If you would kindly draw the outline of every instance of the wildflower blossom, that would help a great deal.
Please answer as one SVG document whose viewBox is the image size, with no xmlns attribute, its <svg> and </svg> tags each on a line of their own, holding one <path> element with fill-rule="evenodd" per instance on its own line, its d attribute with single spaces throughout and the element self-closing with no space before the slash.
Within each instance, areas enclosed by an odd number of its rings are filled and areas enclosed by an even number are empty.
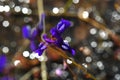
<svg viewBox="0 0 120 80">
<path fill-rule="evenodd" d="M 75 55 L 75 53 L 74 49 L 72 49 L 69 45 L 64 42 L 61 36 L 62 33 L 69 27 L 70 27 L 70 22 L 66 20 L 62 19 L 57 25 L 57 26 L 52 28 L 50 31 L 52 38 L 48 38 L 46 34 L 43 35 L 43 38 L 45 41 L 46 42 L 49 44 L 53 44 L 62 49 L 62 50 L 69 51 L 71 53 L 73 54 L 71 55 Z"/>
<path fill-rule="evenodd" d="M 63 19 L 59 22 L 58 23 L 58 24 L 50 30 L 51 37 L 50 38 L 46 35 L 48 34 L 43 34 L 42 37 L 43 38 L 45 42 L 41 42 L 37 47 L 37 42 L 35 41 L 39 39 L 40 32 L 40 29 L 44 29 L 42 28 L 43 24 L 43 22 L 42 20 L 40 25 L 39 23 L 39 25 L 37 28 L 33 28 L 31 31 L 31 28 L 28 26 L 24 27 L 23 30 L 23 36 L 31 41 L 31 46 L 30 44 L 31 49 L 37 53 L 38 53 L 39 56 L 42 55 L 43 51 L 47 48 L 47 45 L 51 45 L 51 44 L 56 46 L 62 49 L 63 50 L 67 51 L 71 53 L 73 54 L 71 55 L 75 55 L 75 50 L 71 48 L 68 44 L 64 42 L 63 38 L 61 36 L 64 31 L 68 28 L 69 28 L 71 24 L 68 20 Z"/>
<path fill-rule="evenodd" d="M 47 47 L 47 44 L 43 42 L 41 42 L 38 47 L 38 49 L 34 52 L 38 53 L 39 56 L 41 56 L 43 52 Z"/>
<path fill-rule="evenodd" d="M 30 41 L 30 47 L 32 51 L 36 51 L 34 50 L 38 49 L 38 45 L 40 36 L 43 30 L 43 23 L 45 15 L 43 14 L 41 15 L 41 19 L 37 27 L 31 29 L 31 27 L 27 25 L 25 27 L 24 25 L 22 29 L 23 37 L 29 39 Z"/>
</svg>

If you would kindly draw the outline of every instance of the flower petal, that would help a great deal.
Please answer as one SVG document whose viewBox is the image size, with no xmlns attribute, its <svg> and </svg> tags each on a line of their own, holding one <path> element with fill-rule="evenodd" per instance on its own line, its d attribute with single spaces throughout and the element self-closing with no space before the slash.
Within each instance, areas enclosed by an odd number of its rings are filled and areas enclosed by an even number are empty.
<svg viewBox="0 0 120 80">
<path fill-rule="evenodd" d="M 48 38 L 46 34 L 43 34 L 43 39 L 48 43 L 54 43 L 55 41 L 49 38 Z"/>
<path fill-rule="evenodd" d="M 52 28 L 50 31 L 51 35 L 57 38 L 59 38 L 60 35 L 61 37 L 62 32 L 63 32 L 70 26 L 70 22 L 66 20 L 63 19 L 59 22 L 58 22 L 57 26 Z"/>
<path fill-rule="evenodd" d="M 32 51 L 36 50 L 38 48 L 36 43 L 34 42 L 36 41 L 31 41 L 30 43 L 30 47 Z"/>
<path fill-rule="evenodd" d="M 61 20 L 63 24 L 65 24 L 66 27 L 69 27 L 71 25 L 70 21 L 63 19 Z"/>
<path fill-rule="evenodd" d="M 39 56 L 41 56 L 43 52 L 47 47 L 47 45 L 43 42 L 42 41 L 39 45 L 38 49 L 34 51 L 37 53 L 38 53 Z"/>
<path fill-rule="evenodd" d="M 48 46 L 44 45 L 41 47 L 41 50 L 45 50 L 47 47 Z"/>
<path fill-rule="evenodd" d="M 5 67 L 6 63 L 7 63 L 7 59 L 5 55 L 0 55 L 0 72 L 2 72 Z"/>
<path fill-rule="evenodd" d="M 38 30 L 36 29 L 38 28 L 33 28 L 31 31 L 31 39 L 34 39 L 32 40 L 36 39 L 39 34 Z"/>
<path fill-rule="evenodd" d="M 31 30 L 30 26 L 24 26 L 22 29 L 22 33 L 24 38 L 26 38 L 30 39 L 31 35 L 30 32 L 31 34 Z"/>
<path fill-rule="evenodd" d="M 41 14 L 40 19 L 38 26 L 38 28 L 41 32 L 43 30 L 44 24 L 45 14 L 43 14 L 45 13 Z"/>
<path fill-rule="evenodd" d="M 70 21 L 63 19 L 57 24 L 57 29 L 59 33 L 64 32 L 66 28 L 70 27 L 71 24 Z"/>
<path fill-rule="evenodd" d="M 34 53 L 38 53 L 39 56 L 41 56 L 44 50 L 38 49 L 34 51 L 36 52 Z"/>
<path fill-rule="evenodd" d="M 38 46 L 40 49 L 44 44 L 44 42 L 41 42 Z"/>
<path fill-rule="evenodd" d="M 75 55 L 75 51 L 76 50 L 72 49 L 71 50 L 72 55 Z"/>
<path fill-rule="evenodd" d="M 63 32 L 65 28 L 65 24 L 60 25 L 62 26 L 57 27 L 57 28 L 59 32 Z"/>
<path fill-rule="evenodd" d="M 59 38 L 57 37 L 61 36 L 61 33 L 58 32 L 54 26 L 50 31 L 51 35 L 54 37 Z"/>
<path fill-rule="evenodd" d="M 75 55 L 75 50 L 73 49 L 67 44 L 63 42 L 61 46 L 61 50 L 62 49 L 71 53 L 73 54 L 71 55 Z"/>
</svg>

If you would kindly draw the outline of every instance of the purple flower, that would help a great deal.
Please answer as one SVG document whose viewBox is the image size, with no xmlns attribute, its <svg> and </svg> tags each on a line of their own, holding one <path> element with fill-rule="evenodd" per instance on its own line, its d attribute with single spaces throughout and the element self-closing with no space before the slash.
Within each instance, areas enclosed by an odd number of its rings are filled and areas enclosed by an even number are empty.
<svg viewBox="0 0 120 80">
<path fill-rule="evenodd" d="M 38 26 L 31 29 L 31 27 L 26 25 L 25 27 L 24 25 L 22 29 L 23 37 L 29 39 L 30 41 L 30 47 L 32 51 L 36 50 L 38 47 L 39 39 L 42 32 L 44 26 L 44 22 L 45 14 L 42 14 L 40 18 L 42 19 L 40 20 Z"/>
<path fill-rule="evenodd" d="M 67 20 L 61 19 L 60 23 L 59 21 L 57 25 L 57 26 L 52 28 L 50 31 L 51 35 L 57 38 L 60 36 L 61 36 L 62 33 L 69 27 L 70 27 L 71 23 Z"/>
<path fill-rule="evenodd" d="M 33 40 L 31 40 L 30 43 L 30 48 L 33 52 L 34 51 L 38 48 L 38 44 Z"/>
<path fill-rule="evenodd" d="M 66 31 L 64 30 L 67 29 L 69 26 L 70 28 L 71 23 L 67 20 L 62 19 L 59 23 L 58 23 L 56 28 L 59 33 Z"/>
<path fill-rule="evenodd" d="M 40 18 L 41 18 L 37 27 L 31 29 L 31 27 L 27 25 L 25 27 L 24 25 L 22 29 L 23 37 L 28 39 L 31 40 L 32 39 L 36 39 L 38 36 L 39 38 L 40 32 L 41 34 L 44 26 L 44 22 L 45 14 L 42 14 Z"/>
<path fill-rule="evenodd" d="M 32 29 L 28 26 L 23 27 L 22 32 L 23 32 L 23 36 L 31 41 L 30 48 L 31 46 L 31 50 L 36 52 L 36 54 L 37 52 L 39 56 L 42 55 L 43 51 L 46 49 L 48 44 L 51 45 L 51 44 L 56 46 L 62 49 L 63 50 L 67 51 L 71 53 L 73 54 L 71 55 L 75 55 L 75 50 L 70 47 L 69 45 L 64 42 L 61 36 L 61 35 L 66 29 L 70 27 L 71 23 L 67 20 L 63 19 L 62 18 L 60 22 L 58 22 L 58 24 L 50 30 L 51 35 L 52 37 L 50 38 L 45 34 L 42 36 L 45 42 L 41 42 L 38 46 L 37 44 L 39 41 L 40 33 L 43 28 L 44 24 L 44 17 L 45 17 L 43 13 L 41 16 L 41 19 L 38 27 Z"/>
<path fill-rule="evenodd" d="M 0 55 L 0 72 L 2 72 L 6 65 L 7 61 L 7 59 L 5 55 Z"/>
<path fill-rule="evenodd" d="M 57 26 L 51 29 L 50 32 L 53 38 L 54 38 L 56 39 L 48 38 L 46 34 L 43 35 L 43 38 L 47 43 L 56 45 L 57 46 L 63 50 L 67 51 L 71 53 L 73 54 L 71 55 L 75 55 L 75 50 L 70 47 L 69 45 L 64 42 L 61 36 L 61 32 L 62 33 L 70 26 L 70 22 L 66 20 L 62 19 L 57 25 Z"/>
<path fill-rule="evenodd" d="M 30 40 L 30 47 L 32 51 L 36 50 L 38 46 L 37 44 L 39 43 L 39 35 L 40 33 L 37 28 L 35 28 L 31 29 L 30 26 L 24 26 L 22 29 L 23 34 L 24 38 L 26 38 Z"/>
<path fill-rule="evenodd" d="M 50 44 L 50 43 L 54 43 L 56 41 L 54 40 L 51 38 L 51 39 L 47 37 L 47 34 L 43 34 L 43 36 L 42 36 L 45 41 L 46 42 Z"/>
<path fill-rule="evenodd" d="M 22 28 L 23 37 L 29 39 L 29 40 L 33 39 L 37 39 L 36 38 L 39 34 L 39 30 L 38 32 L 37 28 L 32 28 L 31 30 L 31 27 L 27 25 Z"/>
<path fill-rule="evenodd" d="M 30 39 L 31 37 L 31 30 L 30 26 L 23 26 L 22 31 L 24 39 L 25 38 Z"/>
<path fill-rule="evenodd" d="M 37 28 L 33 28 L 31 31 L 31 38 L 29 39 L 33 40 L 37 39 L 37 36 L 38 38 L 40 33 Z"/>
<path fill-rule="evenodd" d="M 43 52 L 47 47 L 47 46 L 48 45 L 43 42 L 42 41 L 39 45 L 37 50 L 35 50 L 36 54 L 37 52 L 39 56 L 41 56 Z"/>
<path fill-rule="evenodd" d="M 62 46 L 61 44 L 61 49 L 62 49 L 71 53 L 73 54 L 71 55 L 75 55 L 75 50 L 73 49 L 67 44 L 63 42 Z"/>
<path fill-rule="evenodd" d="M 75 50 L 71 48 L 68 44 L 67 45 L 60 36 L 59 39 L 53 40 L 49 38 L 48 38 L 46 34 L 45 35 L 44 33 L 43 38 L 45 41 L 46 42 L 50 44 L 53 44 L 57 46 L 63 50 L 67 51 L 71 53 L 73 54 L 71 55 L 75 55 Z"/>
</svg>

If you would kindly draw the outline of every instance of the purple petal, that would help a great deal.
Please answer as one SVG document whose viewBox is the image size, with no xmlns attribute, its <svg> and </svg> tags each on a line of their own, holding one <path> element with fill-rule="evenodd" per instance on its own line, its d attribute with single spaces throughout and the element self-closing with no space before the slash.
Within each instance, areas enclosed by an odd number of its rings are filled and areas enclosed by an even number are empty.
<svg viewBox="0 0 120 80">
<path fill-rule="evenodd" d="M 42 31 L 44 26 L 44 24 L 45 14 L 43 14 L 45 13 L 41 14 L 39 23 L 38 28 L 41 32 Z"/>
<path fill-rule="evenodd" d="M 47 45 L 43 42 L 42 41 L 39 45 L 39 49 L 44 50 L 47 48 Z"/>
<path fill-rule="evenodd" d="M 61 48 L 64 50 L 69 50 L 70 48 L 70 46 L 69 46 L 63 42 L 62 41 Z"/>
<path fill-rule="evenodd" d="M 46 34 L 43 34 L 43 39 L 48 43 L 54 43 L 56 41 L 49 39 L 51 38 L 48 38 Z"/>
<path fill-rule="evenodd" d="M 30 46 L 31 50 L 33 51 L 37 49 L 38 48 L 36 43 L 34 42 L 36 41 L 31 41 Z"/>
<path fill-rule="evenodd" d="M 44 42 L 42 42 L 37 46 L 41 48 L 44 44 Z"/>
<path fill-rule="evenodd" d="M 75 51 L 76 50 L 72 49 L 71 50 L 72 55 L 75 55 Z"/>
<path fill-rule="evenodd" d="M 59 38 L 59 35 L 60 37 L 63 31 L 64 33 L 64 30 L 70 26 L 70 22 L 66 20 L 62 19 L 57 25 L 57 26 L 52 28 L 50 31 L 51 35 L 57 38 Z"/>
<path fill-rule="evenodd" d="M 37 53 L 38 53 L 39 56 L 41 56 L 43 52 L 47 47 L 47 45 L 43 42 L 42 41 L 39 45 L 38 49 L 34 51 Z"/>
<path fill-rule="evenodd" d="M 70 47 L 69 46 L 68 52 L 70 52 L 74 57 L 75 53 L 75 50 Z"/>
<path fill-rule="evenodd" d="M 41 50 L 45 50 L 47 47 L 48 46 L 44 45 L 41 47 Z"/>
<path fill-rule="evenodd" d="M 41 56 L 44 50 L 38 49 L 34 52 L 38 53 L 39 56 Z"/>
<path fill-rule="evenodd" d="M 62 43 L 63 45 L 63 40 L 60 36 L 54 43 L 55 45 L 61 48 Z"/>
<path fill-rule="evenodd" d="M 38 28 L 33 28 L 31 31 L 31 37 L 32 39 L 36 39 L 39 34 L 38 30 L 36 29 Z"/>
<path fill-rule="evenodd" d="M 7 61 L 7 59 L 5 55 L 1 55 L 0 58 L 0 72 L 2 72 L 6 65 Z"/>
<path fill-rule="evenodd" d="M 73 54 L 71 55 L 75 55 L 75 50 L 73 49 L 67 44 L 63 42 L 60 48 L 71 53 Z"/>
<path fill-rule="evenodd" d="M 51 35 L 54 37 L 59 38 L 61 35 L 62 34 L 58 32 L 54 26 L 50 31 Z"/>
<path fill-rule="evenodd" d="M 50 32 L 53 36 L 56 35 L 57 31 L 55 27 L 53 27 L 50 31 Z"/>
<path fill-rule="evenodd" d="M 57 25 L 57 27 L 61 26 L 62 25 L 62 21 L 59 21 Z"/>
<path fill-rule="evenodd" d="M 22 29 L 22 33 L 24 38 L 26 38 L 30 39 L 31 35 L 31 30 L 30 26 L 24 26 Z"/>
<path fill-rule="evenodd" d="M 61 20 L 63 24 L 65 24 L 66 27 L 69 27 L 71 25 L 70 21 L 63 19 Z"/>
<path fill-rule="evenodd" d="M 64 31 L 66 28 L 70 27 L 71 23 L 67 20 L 63 19 L 57 24 L 57 29 L 60 33 Z"/>
<path fill-rule="evenodd" d="M 62 21 L 60 21 L 59 23 L 58 21 L 57 28 L 58 30 L 62 25 Z"/>
<path fill-rule="evenodd" d="M 62 26 L 57 27 L 57 28 L 59 32 L 63 32 L 65 28 L 65 24 L 60 25 Z"/>
<path fill-rule="evenodd" d="M 64 45 L 61 45 L 61 46 L 63 49 L 68 50 L 68 46 Z"/>
</svg>

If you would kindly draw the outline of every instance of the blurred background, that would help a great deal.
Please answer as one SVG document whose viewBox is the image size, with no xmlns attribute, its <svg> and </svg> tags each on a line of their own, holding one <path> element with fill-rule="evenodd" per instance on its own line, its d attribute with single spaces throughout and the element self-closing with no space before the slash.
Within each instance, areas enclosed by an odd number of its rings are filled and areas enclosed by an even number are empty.
<svg viewBox="0 0 120 80">
<path fill-rule="evenodd" d="M 32 28 L 38 26 L 40 19 L 40 12 L 44 12 L 46 16 L 45 19 L 45 25 L 46 33 L 49 34 L 49 30 L 53 27 L 63 18 L 68 20 L 72 22 L 72 26 L 64 32 L 62 36 L 64 40 L 68 42 L 71 47 L 75 49 L 76 53 L 75 57 L 71 55 L 67 52 L 64 53 L 67 55 L 78 64 L 82 65 L 88 72 L 96 78 L 96 80 L 120 80 L 120 0 L 0 0 L 0 80 L 93 80 L 86 75 L 85 76 L 84 72 L 75 66 L 74 66 L 70 60 L 62 58 L 61 56 L 56 53 L 60 52 L 53 49 L 52 50 L 48 48 L 46 52 L 46 57 L 34 55 L 36 54 L 30 50 L 29 40 L 23 38 L 22 33 L 22 27 L 25 25 L 29 26 Z M 42 65 L 46 66 L 46 70 L 47 74 L 45 75 L 41 75 L 43 74 L 41 68 Z M 42 64 L 43 61 L 46 64 Z M 48 78 L 42 78 L 44 77 L 42 76 L 46 77 Z"/>
</svg>

